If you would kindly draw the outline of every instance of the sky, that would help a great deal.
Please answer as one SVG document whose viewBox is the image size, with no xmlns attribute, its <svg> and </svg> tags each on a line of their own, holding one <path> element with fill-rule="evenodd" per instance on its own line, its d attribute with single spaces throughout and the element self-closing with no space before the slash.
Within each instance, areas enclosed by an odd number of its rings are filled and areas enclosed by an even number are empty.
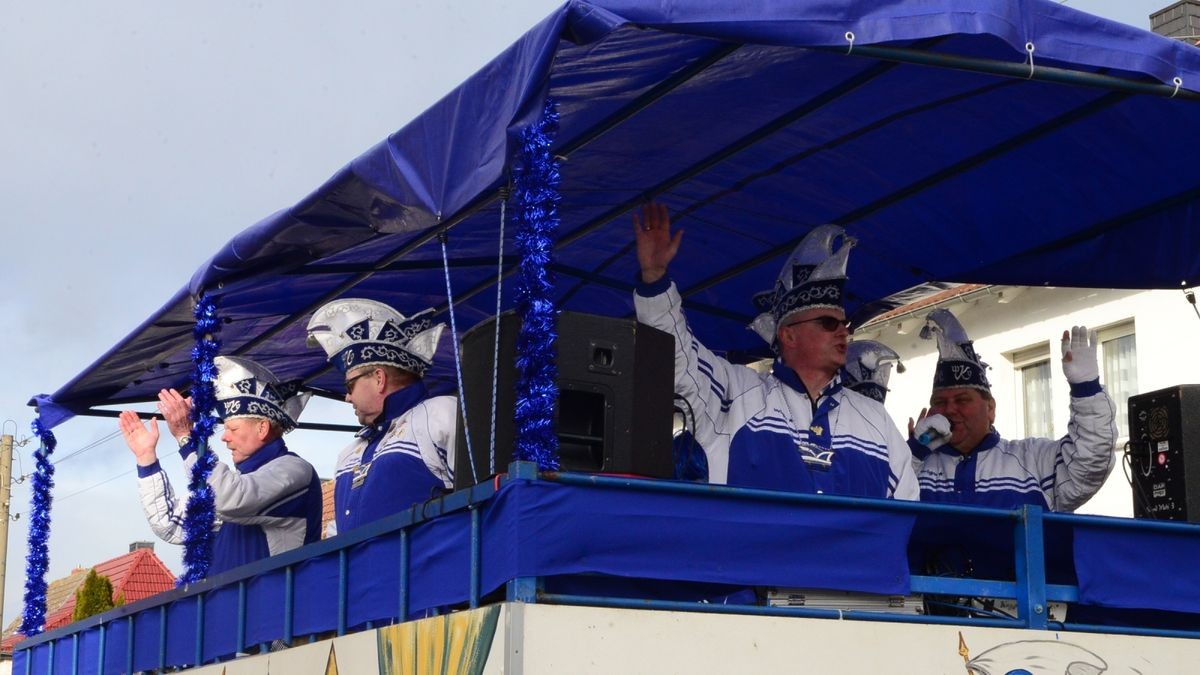
<svg viewBox="0 0 1200 675">
<path fill-rule="evenodd" d="M 0 10 L 0 171 L 0 318 L 0 420 L 19 443 L 29 438 L 33 411 L 24 404 L 32 394 L 53 392 L 93 362 L 170 298 L 223 243 L 266 216 L 298 201 L 344 165 L 427 108 L 561 4 L 561 0 L 403 0 L 332 3 L 306 0 L 204 3 L 113 0 L 103 3 L 2 3 Z M 128 552 L 129 542 L 154 539 L 139 509 L 132 458 L 110 419 L 77 418 L 55 429 L 59 442 L 50 544 L 50 579 Z M 23 595 L 30 480 L 20 478 L 32 470 L 36 439 L 16 448 L 13 469 L 12 512 L 4 583 L 3 624 L 19 614 Z M 1147 29 L 1149 14 L 1172 3 L 1168 0 L 1069 0 L 1075 8 Z M 326 432 L 295 432 L 287 442 L 328 477 L 345 436 Z M 348 406 L 315 400 L 304 419 L 354 424 Z M 180 572 L 180 547 L 158 542 L 155 550 L 173 571 Z M 180 490 L 185 489 L 180 461 L 173 455 L 162 460 Z"/>
</svg>

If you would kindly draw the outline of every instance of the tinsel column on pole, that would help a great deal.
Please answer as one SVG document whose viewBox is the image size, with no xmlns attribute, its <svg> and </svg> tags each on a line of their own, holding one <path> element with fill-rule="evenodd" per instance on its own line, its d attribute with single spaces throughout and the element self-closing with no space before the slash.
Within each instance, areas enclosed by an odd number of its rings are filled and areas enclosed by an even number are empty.
<svg viewBox="0 0 1200 675">
<path fill-rule="evenodd" d="M 195 344 L 192 351 L 191 395 L 192 401 L 191 415 L 192 429 L 184 455 L 195 450 L 196 460 L 191 468 L 188 499 L 184 520 L 184 571 L 177 583 L 181 586 L 201 580 L 207 576 L 212 557 L 213 524 L 215 516 L 214 495 L 208 479 L 215 464 L 215 453 L 208 450 L 208 441 L 217 422 L 215 391 L 216 368 L 214 362 L 220 346 L 217 336 L 220 325 L 215 302 L 205 293 L 194 308 L 195 324 L 193 330 Z"/>
<path fill-rule="evenodd" d="M 520 257 L 519 277 L 517 287 L 517 307 L 522 323 L 517 345 L 516 456 L 519 460 L 534 461 L 541 470 L 556 470 L 559 466 L 558 441 L 554 424 L 554 412 L 558 396 L 556 350 L 556 310 L 551 294 L 554 279 L 547 269 L 551 261 L 553 238 L 559 223 L 558 213 L 560 174 L 559 162 L 551 155 L 551 147 L 558 128 L 557 104 L 547 99 L 541 119 L 522 132 L 522 141 L 513 174 L 515 240 Z"/>
<path fill-rule="evenodd" d="M 36 635 L 44 630 L 47 585 L 46 576 L 49 564 L 48 539 L 50 528 L 50 509 L 52 501 L 54 466 L 49 459 L 56 446 L 56 440 L 52 432 L 44 427 L 40 419 L 34 419 L 31 429 L 40 440 L 40 447 L 35 454 L 36 468 L 32 478 L 32 490 L 24 602 L 20 632 L 27 636 Z"/>
</svg>

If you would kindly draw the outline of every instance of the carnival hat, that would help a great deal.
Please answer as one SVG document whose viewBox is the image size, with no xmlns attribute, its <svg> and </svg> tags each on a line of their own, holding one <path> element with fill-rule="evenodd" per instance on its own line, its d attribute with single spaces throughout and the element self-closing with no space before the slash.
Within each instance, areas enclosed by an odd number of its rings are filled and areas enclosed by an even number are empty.
<svg viewBox="0 0 1200 675">
<path fill-rule="evenodd" d="M 298 418 L 311 396 L 308 392 L 300 393 L 301 380 L 282 383 L 265 367 L 248 359 L 234 357 L 218 356 L 213 359 L 218 371 L 214 386 L 220 416 L 222 420 L 252 417 L 267 419 L 277 424 L 286 432 L 296 427 Z"/>
<path fill-rule="evenodd" d="M 431 307 L 408 318 L 383 303 L 366 299 L 343 299 L 328 303 L 317 310 L 307 326 L 309 346 L 319 346 L 325 351 L 330 362 L 343 373 L 362 366 L 390 365 L 422 376 L 431 364 L 445 325 L 433 322 L 434 311 Z"/>
<path fill-rule="evenodd" d="M 973 388 L 990 393 L 990 385 L 986 376 L 987 364 L 981 361 L 975 351 L 972 343 L 958 319 L 947 309 L 936 309 L 929 314 L 919 336 L 924 339 L 932 339 L 936 337 L 939 353 L 939 358 L 935 370 L 933 390 L 963 387 Z"/>
<path fill-rule="evenodd" d="M 886 397 L 891 372 L 894 364 L 897 372 L 902 373 L 905 369 L 898 354 L 886 345 L 872 340 L 856 340 L 849 344 L 843 374 L 843 385 L 883 404 Z"/>
<path fill-rule="evenodd" d="M 848 254 L 857 241 L 848 236 L 840 226 L 828 224 L 816 228 L 807 235 L 795 249 L 781 270 L 773 289 L 754 295 L 754 303 L 761 313 L 751 325 L 752 329 L 774 348 L 778 326 L 790 315 L 811 308 L 842 309 Z"/>
</svg>

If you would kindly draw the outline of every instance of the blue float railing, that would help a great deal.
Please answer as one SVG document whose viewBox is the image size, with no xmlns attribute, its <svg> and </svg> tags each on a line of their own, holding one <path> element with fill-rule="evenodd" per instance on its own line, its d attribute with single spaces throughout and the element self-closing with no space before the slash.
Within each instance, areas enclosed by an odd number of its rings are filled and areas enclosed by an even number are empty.
<svg viewBox="0 0 1200 675">
<path fill-rule="evenodd" d="M 728 605 L 681 601 L 547 592 L 540 577 L 516 576 L 502 580 L 505 601 L 741 614 L 1039 629 L 1050 628 L 1048 602 L 1077 602 L 1080 593 L 1076 585 L 1047 583 L 1046 527 L 1086 527 L 1158 531 L 1200 537 L 1200 528 L 1193 525 L 1049 514 L 1034 506 L 1011 510 L 831 496 L 819 496 L 711 485 L 567 473 L 538 473 L 534 464 L 518 462 L 494 480 L 435 499 L 361 528 L 41 634 L 15 645 L 13 673 L 107 673 L 189 666 L 226 659 L 256 648 L 264 651 L 275 639 L 291 646 L 298 638 L 311 640 L 413 618 L 413 534 L 416 527 L 448 516 L 464 515 L 469 528 L 465 602 L 455 606 L 479 607 L 484 601 L 484 509 L 500 490 L 514 481 L 542 481 L 575 487 L 712 497 L 766 504 L 789 504 L 826 509 L 951 516 L 1011 528 L 1015 580 L 1005 580 L 911 575 L 911 592 L 967 597 L 1015 598 L 1017 617 L 973 618 L 798 607 L 774 607 L 746 604 Z M 359 548 L 394 539 L 397 548 L 386 560 L 395 566 L 395 610 L 353 622 L 350 613 L 365 600 L 352 589 L 351 556 Z M 298 579 L 317 574 L 305 566 L 324 560 L 336 560 L 335 619 L 328 630 L 315 633 L 296 627 L 298 601 L 297 588 Z M 251 626 L 249 599 L 254 591 L 281 582 L 281 611 L 268 628 Z M 1060 624 L 1066 630 L 1196 638 L 1200 631 L 1081 624 Z M 172 635 L 190 635 L 192 642 L 181 649 Z"/>
</svg>

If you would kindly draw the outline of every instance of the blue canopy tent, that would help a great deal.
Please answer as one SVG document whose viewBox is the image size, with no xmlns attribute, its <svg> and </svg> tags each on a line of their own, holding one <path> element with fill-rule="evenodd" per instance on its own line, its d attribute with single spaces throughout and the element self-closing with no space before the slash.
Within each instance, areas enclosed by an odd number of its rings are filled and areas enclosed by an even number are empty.
<svg viewBox="0 0 1200 675">
<path fill-rule="evenodd" d="M 496 312 L 497 262 L 508 276 L 517 264 L 511 228 L 500 242 L 499 227 L 521 132 L 538 119 L 548 98 L 556 101 L 562 119 L 553 152 L 562 160 L 560 219 L 551 271 L 559 278 L 553 295 L 560 309 L 629 316 L 636 269 L 628 213 L 649 198 L 665 203 L 688 233 L 672 270 L 698 338 L 736 360 L 763 355 L 766 347 L 746 326 L 754 316 L 749 297 L 770 287 L 784 258 L 812 227 L 833 221 L 858 239 L 846 291 L 850 310 L 859 321 L 951 282 L 1127 288 L 1176 288 L 1200 281 L 1195 208 L 1200 204 L 1200 176 L 1188 169 L 1200 137 L 1182 132 L 1165 144 L 1152 136 L 1163 129 L 1190 129 L 1200 116 L 1200 50 L 1044 0 L 763 0 L 734 3 L 724 1 L 571 0 L 419 118 L 360 156 L 299 203 L 267 218 L 235 237 L 156 313 L 56 393 L 33 399 L 47 428 L 101 406 L 153 400 L 159 388 L 186 386 L 192 366 L 192 308 L 202 293 L 218 302 L 223 353 L 249 356 L 285 379 L 302 378 L 314 389 L 340 396 L 341 377 L 327 370 L 322 351 L 305 347 L 304 325 L 315 308 L 336 297 L 365 295 L 409 312 L 433 305 L 445 319 L 448 308 L 441 238 L 446 237 L 457 324 L 463 329 Z M 453 351 L 444 344 L 430 379 L 452 388 Z M 500 305 L 513 307 L 513 283 L 504 284 Z"/>
<path fill-rule="evenodd" d="M 646 198 L 664 201 L 688 233 L 672 274 L 683 292 L 695 331 L 704 342 L 739 359 L 762 353 L 765 346 L 749 329 L 751 294 L 769 287 L 783 259 L 806 232 L 825 221 L 842 224 L 860 243 L 850 263 L 849 307 L 861 319 L 943 282 L 1168 289 L 1196 283 L 1200 275 L 1194 210 L 1200 201 L 1200 177 L 1189 167 L 1200 138 L 1186 132 L 1158 141 L 1160 130 L 1187 129 L 1200 117 L 1200 50 L 1044 0 L 661 2 L 599 0 L 569 2 L 440 102 L 355 160 L 301 202 L 269 217 L 235 237 L 154 315 L 52 396 L 37 399 L 49 426 L 96 406 L 150 400 L 160 388 L 186 383 L 193 297 L 207 291 L 219 302 L 224 353 L 249 355 L 284 377 L 305 377 L 316 388 L 337 394 L 340 383 L 317 350 L 304 347 L 304 323 L 320 303 L 343 294 L 373 297 L 407 310 L 447 306 L 438 233 L 447 232 L 458 325 L 465 328 L 494 313 L 499 213 L 518 133 L 540 114 L 546 97 L 558 100 L 562 127 L 553 151 L 563 159 L 561 218 L 554 263 L 559 308 L 628 316 L 635 270 L 627 213 Z M 450 388 L 450 348 L 433 374 Z M 504 270 L 514 266 L 510 228 Z M 513 304 L 507 283 L 502 305 Z"/>
</svg>

